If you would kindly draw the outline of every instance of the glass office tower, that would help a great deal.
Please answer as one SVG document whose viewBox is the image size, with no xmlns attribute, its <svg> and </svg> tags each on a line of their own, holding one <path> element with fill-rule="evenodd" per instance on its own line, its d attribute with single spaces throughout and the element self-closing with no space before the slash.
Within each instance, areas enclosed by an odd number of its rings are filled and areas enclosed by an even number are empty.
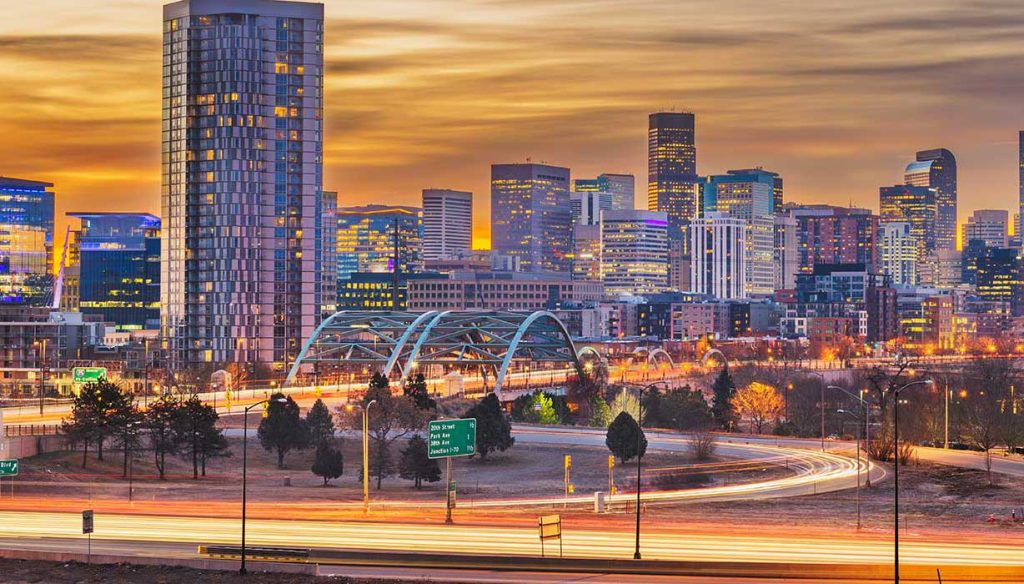
<svg viewBox="0 0 1024 584">
<path fill-rule="evenodd" d="M 686 245 L 685 233 L 691 221 L 698 216 L 698 178 L 696 174 L 695 119 L 693 113 L 661 112 L 649 115 L 648 154 L 648 210 L 666 212 L 669 222 L 669 236 L 674 240 L 681 241 Z"/>
<path fill-rule="evenodd" d="M 320 319 L 323 280 L 317 258 L 318 218 L 322 216 L 323 4 L 266 0 L 184 0 L 163 6 L 162 244 L 161 319 L 172 368 L 189 367 L 204 363 L 267 362 L 279 370 L 289 366 Z"/>
<path fill-rule="evenodd" d="M 406 273 L 422 271 L 423 264 L 421 255 L 423 236 L 422 210 L 416 207 L 404 206 L 369 205 L 365 206 L 340 208 L 337 212 L 336 248 L 337 268 L 337 279 L 346 280 L 354 273 L 368 272 L 375 273 L 392 273 L 394 269 L 396 224 L 397 224 L 399 272 Z"/>
<path fill-rule="evenodd" d="M 491 171 L 491 226 L 492 250 L 497 254 L 512 258 L 522 272 L 567 272 L 571 270 L 572 222 L 570 204 L 570 169 L 542 164 L 527 163 L 522 164 L 494 164 Z"/>
<path fill-rule="evenodd" d="M 52 297 L 52 255 L 54 220 L 54 196 L 52 183 L 4 177 L 0 177 L 0 303 L 46 305 Z"/>
<path fill-rule="evenodd" d="M 955 156 L 948 150 L 942 148 L 916 152 L 916 161 L 909 164 L 905 171 L 905 184 L 930 188 L 935 191 L 937 214 L 935 225 L 935 250 L 956 250 L 957 228 L 957 166 Z"/>
<path fill-rule="evenodd" d="M 79 292 L 79 308 L 82 313 L 103 315 L 105 321 L 115 323 L 119 331 L 159 328 L 160 252 L 160 218 L 147 213 L 68 213 L 68 217 L 80 218 L 82 224 L 77 243 L 80 269 Z"/>
</svg>

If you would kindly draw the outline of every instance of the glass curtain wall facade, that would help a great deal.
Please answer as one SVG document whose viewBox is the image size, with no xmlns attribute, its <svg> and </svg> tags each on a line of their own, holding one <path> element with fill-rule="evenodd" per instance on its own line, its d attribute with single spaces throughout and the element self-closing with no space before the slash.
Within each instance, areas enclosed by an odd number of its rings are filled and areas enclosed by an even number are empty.
<svg viewBox="0 0 1024 584">
<path fill-rule="evenodd" d="M 54 196 L 52 183 L 4 177 L 0 177 L 0 304 L 21 304 L 46 305 L 52 298 L 52 260 L 54 217 Z"/>
<path fill-rule="evenodd" d="M 896 186 L 880 188 L 880 221 L 885 222 L 906 222 L 910 224 L 910 233 L 914 237 L 917 250 L 917 262 L 922 265 L 937 250 L 938 240 L 936 235 L 937 207 L 937 195 L 934 189 L 920 186 L 896 185 Z"/>
<path fill-rule="evenodd" d="M 648 154 L 648 210 L 665 212 L 669 220 L 670 239 L 682 242 L 684 249 L 688 244 L 686 233 L 690 223 L 698 214 L 698 178 L 696 172 L 695 117 L 692 113 L 660 112 L 649 115 Z"/>
<path fill-rule="evenodd" d="M 935 221 L 934 250 L 949 250 L 956 249 L 957 231 L 957 166 L 955 156 L 948 150 L 942 148 L 916 152 L 916 160 L 906 167 L 904 182 L 908 185 L 932 188 L 935 192 L 937 217 Z"/>
<path fill-rule="evenodd" d="M 161 322 L 172 368 L 192 367 L 203 363 L 262 362 L 281 370 L 289 365 L 320 319 L 319 289 L 323 284 L 317 251 L 322 184 L 323 5 L 269 0 L 182 0 L 163 7 L 162 235 Z"/>
<path fill-rule="evenodd" d="M 85 314 L 102 314 L 104 321 L 115 323 L 118 330 L 125 331 L 144 329 L 155 329 L 159 327 L 160 273 L 160 218 L 147 213 L 68 213 L 68 217 L 80 218 L 82 224 L 78 240 L 80 274 L 79 287 L 79 310 Z"/>
<path fill-rule="evenodd" d="M 606 294 L 613 295 L 620 294 L 629 295 L 663 292 L 668 286 L 668 223 L 665 213 L 639 210 L 626 211 L 608 211 L 603 213 L 600 223 L 600 270 Z"/>
<path fill-rule="evenodd" d="M 394 272 L 395 242 L 395 230 L 397 222 L 399 271 L 403 273 L 422 271 L 421 253 L 423 236 L 423 226 L 420 207 L 369 205 L 338 209 L 337 216 L 336 247 L 337 253 L 337 278 L 343 280 L 358 272 L 389 273 Z"/>
<path fill-rule="evenodd" d="M 572 242 L 572 220 L 570 208 L 570 169 L 542 164 L 492 164 L 491 177 L 491 227 L 492 249 L 496 254 L 510 257 L 517 261 L 521 272 L 569 272 L 571 268 Z"/>
</svg>

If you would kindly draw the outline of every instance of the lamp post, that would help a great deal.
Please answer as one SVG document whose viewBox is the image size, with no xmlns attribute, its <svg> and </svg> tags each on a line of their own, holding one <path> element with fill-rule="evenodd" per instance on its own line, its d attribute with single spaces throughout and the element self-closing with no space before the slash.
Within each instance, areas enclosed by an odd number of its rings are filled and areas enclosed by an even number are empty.
<svg viewBox="0 0 1024 584">
<path fill-rule="evenodd" d="M 904 390 L 915 385 L 932 385 L 934 382 L 930 379 L 925 379 L 911 382 L 897 388 L 893 388 L 894 402 L 894 529 L 894 583 L 899 584 L 900 578 L 899 555 L 899 445 L 899 394 Z"/>
<path fill-rule="evenodd" d="M 363 511 L 364 515 L 368 514 L 369 504 L 369 429 L 368 431 L 369 415 L 369 408 L 378 402 L 375 398 L 363 406 L 359 406 L 362 413 L 362 444 L 363 480 Z M 350 411 L 356 406 L 350 405 L 345 407 Z"/>
<path fill-rule="evenodd" d="M 818 372 L 810 371 L 809 373 L 818 377 L 820 381 L 821 394 L 820 401 L 820 427 L 821 449 L 823 453 L 825 450 L 825 390 L 827 385 L 823 374 Z"/>
<path fill-rule="evenodd" d="M 851 416 L 856 420 L 858 420 L 857 431 L 857 452 L 856 456 L 857 462 L 857 477 L 856 500 L 857 524 L 857 530 L 860 531 L 862 526 L 860 497 L 861 481 L 860 477 L 861 473 L 861 455 L 860 438 L 861 436 L 859 422 L 857 415 L 847 410 L 840 409 L 836 412 Z"/>
<path fill-rule="evenodd" d="M 859 401 L 862 409 L 864 432 L 863 434 L 865 445 L 870 444 L 870 424 L 869 426 L 870 415 L 869 404 L 863 399 L 863 393 L 859 392 L 855 395 L 844 388 L 837 386 L 831 385 L 827 388 L 840 391 L 851 397 Z M 870 488 L 870 470 L 866 480 L 866 485 Z M 858 448 L 861 440 L 858 437 Z"/>
<path fill-rule="evenodd" d="M 637 560 L 641 559 L 640 544 L 640 516 L 641 494 L 641 452 L 643 436 L 642 427 L 642 402 L 644 393 L 649 390 L 659 385 L 668 385 L 663 381 L 656 381 L 643 387 L 638 390 L 637 449 L 637 481 L 635 519 L 635 546 L 634 559 Z"/>
<path fill-rule="evenodd" d="M 286 403 L 288 399 L 280 398 L 262 400 L 252 404 L 244 408 L 243 417 L 243 439 L 242 500 L 241 561 L 239 573 L 243 575 L 246 574 L 246 514 L 247 492 L 247 425 L 248 415 L 251 410 L 256 407 L 264 404 L 268 404 L 272 401 L 278 403 Z"/>
<path fill-rule="evenodd" d="M 128 478 L 129 482 L 128 499 L 130 503 L 133 501 L 133 463 L 134 457 L 132 452 L 130 446 L 127 446 L 130 442 L 126 440 L 126 446 L 128 447 Z M 132 422 L 127 425 L 127 431 L 130 432 L 141 424 L 141 422 L 137 421 L 136 422 Z"/>
</svg>

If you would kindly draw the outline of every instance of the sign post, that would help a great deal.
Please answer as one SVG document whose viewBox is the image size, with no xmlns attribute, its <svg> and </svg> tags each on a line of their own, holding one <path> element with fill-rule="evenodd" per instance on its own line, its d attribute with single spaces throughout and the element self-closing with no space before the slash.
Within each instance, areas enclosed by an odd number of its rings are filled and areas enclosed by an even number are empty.
<svg viewBox="0 0 1024 584">
<path fill-rule="evenodd" d="M 453 524 L 452 511 L 456 503 L 456 485 L 452 475 L 452 458 L 456 456 L 469 456 L 476 453 L 476 419 L 472 418 L 430 421 L 428 425 L 428 455 L 429 459 L 446 458 L 447 477 L 446 524 Z"/>
<path fill-rule="evenodd" d="M 561 528 L 560 515 L 546 515 L 540 517 L 538 522 L 539 528 L 539 534 L 541 546 L 542 558 L 545 557 L 544 544 L 545 540 L 554 539 L 558 539 L 559 543 L 559 557 L 562 558 L 562 547 Z"/>
<path fill-rule="evenodd" d="M 82 533 L 88 535 L 87 563 L 91 563 L 91 535 L 94 529 L 94 514 L 93 510 L 84 510 L 82 513 Z"/>
</svg>

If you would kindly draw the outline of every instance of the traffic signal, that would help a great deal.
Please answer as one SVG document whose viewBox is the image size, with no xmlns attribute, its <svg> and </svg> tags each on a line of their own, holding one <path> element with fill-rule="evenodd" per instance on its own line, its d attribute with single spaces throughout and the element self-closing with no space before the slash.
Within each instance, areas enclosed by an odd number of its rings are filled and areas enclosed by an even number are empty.
<svg viewBox="0 0 1024 584">
<path fill-rule="evenodd" d="M 614 455 L 609 455 L 608 458 L 608 466 L 609 470 L 614 469 L 615 464 L 614 463 Z"/>
<path fill-rule="evenodd" d="M 570 483 L 568 486 L 568 494 L 573 494 L 574 492 L 574 485 Z"/>
<path fill-rule="evenodd" d="M 572 465 L 572 462 L 571 455 L 564 455 L 564 468 L 566 469 L 570 469 Z"/>
<path fill-rule="evenodd" d="M 267 418 L 269 414 L 269 401 L 263 403 L 262 408 L 262 418 Z"/>
</svg>

